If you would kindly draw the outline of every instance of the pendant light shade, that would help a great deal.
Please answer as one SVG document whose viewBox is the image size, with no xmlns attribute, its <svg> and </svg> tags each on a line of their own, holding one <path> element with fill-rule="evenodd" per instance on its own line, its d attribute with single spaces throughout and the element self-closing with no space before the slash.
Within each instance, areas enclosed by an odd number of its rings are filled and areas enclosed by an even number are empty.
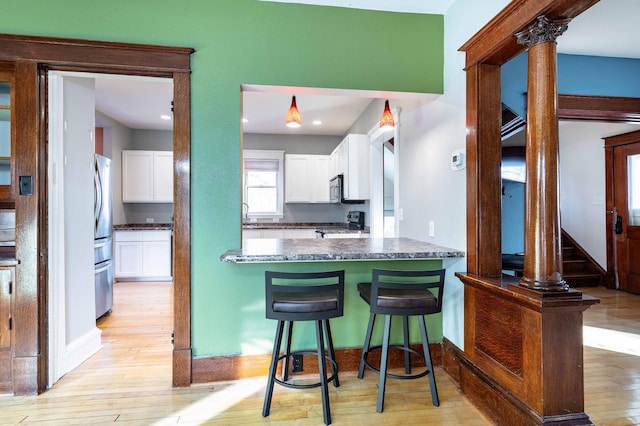
<svg viewBox="0 0 640 426">
<path fill-rule="evenodd" d="M 288 111 L 286 118 L 286 126 L 296 128 L 301 126 L 301 119 L 299 111 L 296 104 L 296 97 L 293 95 L 291 105 Z"/>
<path fill-rule="evenodd" d="M 389 102 L 390 101 L 386 100 L 384 110 L 380 120 L 380 128 L 385 129 L 390 129 L 394 127 L 395 125 L 394 118 L 392 112 L 390 111 Z"/>
</svg>

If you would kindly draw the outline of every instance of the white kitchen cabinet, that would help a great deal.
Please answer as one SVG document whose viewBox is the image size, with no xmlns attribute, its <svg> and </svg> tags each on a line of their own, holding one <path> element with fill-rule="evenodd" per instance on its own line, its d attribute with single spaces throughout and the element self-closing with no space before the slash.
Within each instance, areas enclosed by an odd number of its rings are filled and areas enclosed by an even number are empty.
<svg viewBox="0 0 640 426">
<path fill-rule="evenodd" d="M 288 239 L 295 238 L 315 238 L 315 228 L 291 229 L 277 229 L 243 229 L 242 234 L 242 240 L 250 239 L 271 238 L 276 238 L 280 239 L 284 238 Z"/>
<path fill-rule="evenodd" d="M 346 200 L 368 200 L 370 197 L 370 141 L 368 135 L 360 134 L 351 134 L 346 136 L 336 149 L 337 155 L 336 162 L 338 170 L 342 170 L 343 178 L 343 198 Z"/>
<path fill-rule="evenodd" d="M 261 232 L 261 238 L 275 238 L 280 239 L 284 238 L 284 230 L 282 229 L 263 229 Z"/>
<path fill-rule="evenodd" d="M 348 233 L 325 233 L 323 238 L 328 239 L 338 239 L 359 238 L 368 238 L 370 234 L 354 232 L 350 232 Z"/>
<path fill-rule="evenodd" d="M 274 239 L 280 239 L 284 238 L 284 229 L 243 229 L 242 234 L 242 240 L 251 239 L 265 239 L 269 238 Z"/>
<path fill-rule="evenodd" d="M 160 202 L 173 203 L 173 152 L 169 151 L 154 151 L 154 171 L 153 178 L 154 202 Z"/>
<path fill-rule="evenodd" d="M 316 238 L 315 228 L 307 228 L 303 229 L 284 229 L 284 238 L 288 239 L 303 238 Z"/>
<path fill-rule="evenodd" d="M 343 175 L 343 198 L 346 200 L 368 200 L 370 196 L 370 141 L 368 135 L 360 134 L 351 134 L 346 136 L 343 140 L 334 150 L 330 155 L 333 173 Z"/>
<path fill-rule="evenodd" d="M 322 155 L 290 154 L 285 156 L 285 202 L 290 203 L 329 203 L 329 155 Z"/>
<path fill-rule="evenodd" d="M 346 144 L 339 144 L 332 152 L 329 157 L 329 175 L 330 179 L 338 175 L 344 175 L 345 166 L 345 152 Z"/>
<path fill-rule="evenodd" d="M 257 239 L 262 238 L 262 231 L 258 229 L 243 229 L 242 232 L 242 238 L 243 240 L 248 239 Z"/>
<path fill-rule="evenodd" d="M 171 230 L 133 230 L 115 231 L 115 274 L 115 279 L 122 278 L 168 280 L 172 279 Z"/>
<path fill-rule="evenodd" d="M 123 150 L 122 155 L 122 202 L 151 203 L 173 203 L 173 152 L 167 151 Z"/>
</svg>

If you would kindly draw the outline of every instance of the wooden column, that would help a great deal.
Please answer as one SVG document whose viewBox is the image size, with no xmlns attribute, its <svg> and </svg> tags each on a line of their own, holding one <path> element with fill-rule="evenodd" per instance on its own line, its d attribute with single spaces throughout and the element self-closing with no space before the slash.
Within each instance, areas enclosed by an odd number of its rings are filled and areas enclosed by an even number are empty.
<svg viewBox="0 0 640 426">
<path fill-rule="evenodd" d="M 520 284 L 533 289 L 552 291 L 565 291 L 569 288 L 562 276 L 562 256 L 559 202 L 558 162 L 559 150 L 557 102 L 557 71 L 556 38 L 567 29 L 568 20 L 552 21 L 541 15 L 533 25 L 516 35 L 518 42 L 528 47 L 528 84 L 526 154 L 526 196 L 524 273 Z"/>
</svg>

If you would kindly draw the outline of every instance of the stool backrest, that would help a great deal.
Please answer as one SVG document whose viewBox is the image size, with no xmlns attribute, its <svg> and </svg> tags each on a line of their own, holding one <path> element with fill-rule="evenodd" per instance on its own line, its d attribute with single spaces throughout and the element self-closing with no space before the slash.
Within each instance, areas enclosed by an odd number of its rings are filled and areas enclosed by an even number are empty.
<svg viewBox="0 0 640 426">
<path fill-rule="evenodd" d="M 265 271 L 266 317 L 270 319 L 285 320 L 320 320 L 338 317 L 343 315 L 344 297 L 344 282 L 345 274 L 344 270 L 324 272 L 279 272 Z M 292 303 L 311 304 L 319 299 L 332 299 L 336 300 L 335 308 L 319 311 L 304 312 L 303 308 L 295 312 L 274 311 L 274 300 L 279 301 L 290 299 Z"/>
<path fill-rule="evenodd" d="M 373 269 L 372 276 L 370 309 L 372 313 L 392 315 L 424 315 L 441 312 L 442 307 L 442 300 L 444 284 L 445 269 L 433 270 L 405 270 Z M 399 300 L 406 299 L 406 305 L 400 308 L 386 307 L 377 301 L 381 296 L 385 297 L 389 296 L 395 297 Z M 434 296 L 435 302 L 426 306 L 415 307 L 415 303 L 411 303 L 410 299 L 420 299 L 421 295 Z"/>
</svg>

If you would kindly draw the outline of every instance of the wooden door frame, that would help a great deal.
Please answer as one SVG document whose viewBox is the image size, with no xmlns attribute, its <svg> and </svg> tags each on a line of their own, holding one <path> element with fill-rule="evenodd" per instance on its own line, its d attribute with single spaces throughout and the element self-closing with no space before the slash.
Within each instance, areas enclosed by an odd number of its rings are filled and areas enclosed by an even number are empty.
<svg viewBox="0 0 640 426">
<path fill-rule="evenodd" d="M 0 60 L 15 63 L 16 87 L 16 117 L 20 118 L 16 131 L 15 167 L 14 176 L 35 176 L 36 190 L 33 196 L 15 195 L 16 217 L 16 257 L 20 263 L 16 269 L 16 287 L 14 297 L 15 348 L 13 361 L 14 381 L 14 395 L 42 393 L 47 387 L 48 354 L 47 269 L 48 258 L 47 139 L 47 70 L 74 71 L 172 78 L 174 89 L 174 236 L 173 240 L 174 292 L 174 321 L 173 386 L 189 386 L 191 382 L 191 347 L 190 178 L 190 148 L 191 144 L 190 123 L 190 56 L 195 50 L 191 48 L 162 46 L 4 34 L 0 34 Z"/>
</svg>

